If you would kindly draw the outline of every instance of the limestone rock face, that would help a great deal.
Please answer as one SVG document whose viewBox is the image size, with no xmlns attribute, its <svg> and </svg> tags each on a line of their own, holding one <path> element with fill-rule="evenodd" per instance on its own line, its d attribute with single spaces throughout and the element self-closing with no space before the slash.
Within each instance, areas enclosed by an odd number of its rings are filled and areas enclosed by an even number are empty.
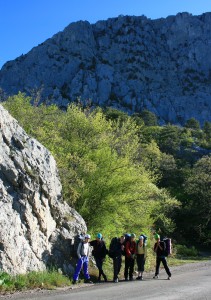
<svg viewBox="0 0 211 300">
<path fill-rule="evenodd" d="M 18 124 L 16 120 L 12 118 L 6 110 L 0 104 L 0 229 L 0 269 L 12 274 L 23 273 L 34 270 L 44 270 L 47 266 L 54 264 L 66 270 L 70 267 L 69 262 L 74 241 L 74 237 L 78 234 L 86 231 L 86 224 L 80 215 L 73 209 L 63 202 L 61 192 L 61 184 L 59 179 L 55 161 L 50 152 L 34 139 L 30 138 Z"/>
<path fill-rule="evenodd" d="M 94 105 L 115 107 L 130 113 L 137 112 L 148 109 L 157 115 L 161 123 L 183 124 L 193 116 L 203 124 L 205 120 L 211 121 L 211 53 L 210 49 L 211 41 L 211 13 L 206 13 L 199 16 L 193 16 L 187 13 L 180 13 L 175 16 L 153 20 L 149 19 L 144 16 L 137 17 L 133 16 L 121 16 L 92 24 L 86 21 L 73 22 L 63 30 L 36 47 L 26 54 L 19 57 L 13 61 L 7 62 L 0 71 L 0 89 L 9 94 L 15 94 L 21 91 L 32 96 L 37 103 L 53 103 L 65 109 L 69 103 L 79 99 L 83 102 L 90 102 Z"/>
</svg>

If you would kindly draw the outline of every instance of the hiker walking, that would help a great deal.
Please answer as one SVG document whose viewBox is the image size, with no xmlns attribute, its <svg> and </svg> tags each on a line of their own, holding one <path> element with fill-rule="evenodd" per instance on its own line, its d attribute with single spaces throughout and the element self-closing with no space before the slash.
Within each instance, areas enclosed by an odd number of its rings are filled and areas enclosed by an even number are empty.
<svg viewBox="0 0 211 300">
<path fill-rule="evenodd" d="M 139 280 L 143 280 L 143 275 L 145 264 L 146 259 L 147 255 L 147 248 L 144 242 L 144 237 L 145 236 L 141 235 L 136 245 L 136 255 L 138 271 L 138 277 L 135 279 Z"/>
<path fill-rule="evenodd" d="M 83 267 L 84 276 L 86 281 L 84 282 L 88 283 L 92 283 L 91 279 L 90 281 L 90 276 L 88 272 L 88 267 L 90 251 L 89 241 L 90 239 L 90 235 L 88 234 L 86 234 L 84 238 L 85 239 L 81 241 L 78 246 L 77 251 L 78 260 L 75 272 L 73 276 L 73 280 L 72 282 L 73 284 L 77 283 L 82 267 Z"/>
<path fill-rule="evenodd" d="M 129 280 L 133 280 L 134 265 L 135 259 L 136 250 L 136 246 L 135 237 L 137 236 L 133 233 L 132 233 L 129 240 L 126 242 L 125 249 L 125 268 L 124 273 L 125 281 L 128 281 L 128 273 L 129 275 Z"/>
<path fill-rule="evenodd" d="M 119 280 L 118 276 L 120 272 L 122 263 L 122 254 L 124 250 L 124 241 L 125 237 L 123 236 L 122 236 L 119 238 L 116 237 L 112 238 L 109 248 L 108 254 L 113 260 L 113 281 L 117 284 Z"/>
<path fill-rule="evenodd" d="M 156 254 L 156 267 L 155 274 L 153 278 L 155 279 L 159 278 L 159 273 L 160 263 L 162 262 L 163 265 L 168 276 L 169 281 L 171 278 L 171 273 L 167 264 L 166 256 L 165 251 L 166 250 L 165 248 L 166 246 L 164 242 L 160 240 L 160 235 L 156 233 L 154 236 L 156 243 L 154 245 L 154 251 Z"/>
<path fill-rule="evenodd" d="M 102 238 L 102 234 L 100 233 L 99 232 L 96 236 L 96 239 L 90 242 L 90 244 L 93 248 L 92 254 L 94 257 L 96 264 L 97 267 L 99 271 L 98 282 L 102 281 L 101 280 L 101 274 L 103 277 L 105 282 L 107 282 L 107 277 L 104 272 L 103 269 L 103 263 L 105 259 L 107 252 L 106 246 L 105 243 Z"/>
</svg>

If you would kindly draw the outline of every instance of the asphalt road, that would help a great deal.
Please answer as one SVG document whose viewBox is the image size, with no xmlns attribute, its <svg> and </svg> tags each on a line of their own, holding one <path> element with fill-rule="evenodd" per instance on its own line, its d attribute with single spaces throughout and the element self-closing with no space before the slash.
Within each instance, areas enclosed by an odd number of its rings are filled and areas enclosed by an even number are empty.
<svg viewBox="0 0 211 300">
<path fill-rule="evenodd" d="M 92 300 L 116 300 L 120 299 L 122 300 L 126 299 L 157 300 L 200 300 L 211 300 L 211 261 L 206 262 L 183 265 L 179 267 L 175 267 L 171 269 L 172 273 L 172 279 L 167 281 L 167 276 L 164 270 L 161 270 L 159 279 L 152 279 L 152 274 L 145 274 L 144 281 L 139 281 L 135 280 L 131 282 L 127 282 L 121 281 L 117 283 L 110 282 L 91 285 L 81 285 L 74 286 L 71 290 L 70 288 L 54 291 L 40 291 L 23 293 L 0 297 L 0 299 L 12 299 L 16 300 L 20 299 L 25 300 L 68 300 Z"/>
</svg>

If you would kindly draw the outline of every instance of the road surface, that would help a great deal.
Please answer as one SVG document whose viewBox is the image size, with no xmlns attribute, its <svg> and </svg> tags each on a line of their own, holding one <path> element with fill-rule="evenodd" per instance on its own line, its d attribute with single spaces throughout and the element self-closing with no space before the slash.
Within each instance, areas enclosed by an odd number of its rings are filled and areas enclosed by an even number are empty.
<svg viewBox="0 0 211 300">
<path fill-rule="evenodd" d="M 0 299 L 25 300 L 95 300 L 122 300 L 126 299 L 157 300 L 201 300 L 211 300 L 211 261 L 206 261 L 208 262 L 194 263 L 172 268 L 171 267 L 172 275 L 172 279 L 168 280 L 165 272 L 162 268 L 161 270 L 159 279 L 152 279 L 152 274 L 146 273 L 143 281 L 139 281 L 135 280 L 131 282 L 127 282 L 121 281 L 117 283 L 110 282 L 90 285 L 90 284 L 77 285 L 72 288 L 66 288 L 61 290 L 51 291 L 34 291 L 4 296 L 0 296 Z"/>
</svg>

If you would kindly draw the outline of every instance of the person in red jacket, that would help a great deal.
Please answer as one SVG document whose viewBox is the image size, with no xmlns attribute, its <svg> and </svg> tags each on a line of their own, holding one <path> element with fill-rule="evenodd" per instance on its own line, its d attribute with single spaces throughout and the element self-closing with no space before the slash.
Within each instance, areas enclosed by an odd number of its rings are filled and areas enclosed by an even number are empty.
<svg viewBox="0 0 211 300">
<path fill-rule="evenodd" d="M 134 264 L 135 260 L 136 248 L 136 244 L 135 239 L 136 235 L 133 233 L 132 233 L 129 240 L 126 242 L 125 247 L 125 268 L 124 273 L 125 281 L 128 281 L 128 273 L 129 275 L 129 280 L 133 280 Z"/>
</svg>

